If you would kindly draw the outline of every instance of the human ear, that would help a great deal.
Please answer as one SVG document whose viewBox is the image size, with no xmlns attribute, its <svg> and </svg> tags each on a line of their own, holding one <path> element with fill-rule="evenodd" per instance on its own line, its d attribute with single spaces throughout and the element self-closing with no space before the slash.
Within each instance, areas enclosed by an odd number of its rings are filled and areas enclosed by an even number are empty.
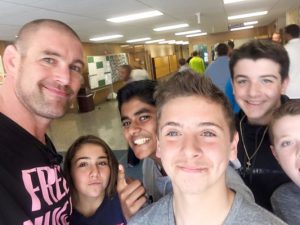
<svg viewBox="0 0 300 225">
<path fill-rule="evenodd" d="M 230 146 L 230 153 L 229 157 L 230 161 L 233 161 L 237 159 L 237 146 L 239 139 L 239 137 L 238 132 L 235 132 L 232 140 Z"/>
<path fill-rule="evenodd" d="M 8 75 L 14 75 L 18 70 L 19 59 L 20 57 L 18 52 L 15 46 L 13 45 L 8 45 L 4 51 L 3 56 L 3 62 L 5 70 Z"/>
<path fill-rule="evenodd" d="M 276 159 L 278 162 L 278 156 L 276 151 L 273 145 L 270 145 L 271 150 L 273 155 Z"/>
<path fill-rule="evenodd" d="M 281 94 L 285 94 L 287 87 L 289 83 L 289 77 L 288 77 L 284 79 L 281 85 Z"/>
</svg>

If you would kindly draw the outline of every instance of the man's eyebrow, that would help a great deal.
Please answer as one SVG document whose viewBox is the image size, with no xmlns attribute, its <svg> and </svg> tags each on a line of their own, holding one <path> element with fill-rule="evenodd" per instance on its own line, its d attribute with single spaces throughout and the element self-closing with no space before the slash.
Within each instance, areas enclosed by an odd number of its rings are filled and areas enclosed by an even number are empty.
<svg viewBox="0 0 300 225">
<path fill-rule="evenodd" d="M 73 63 L 77 63 L 81 64 L 82 67 L 84 67 L 84 65 L 85 65 L 83 61 L 79 59 L 76 60 L 75 59 Z"/>
<path fill-rule="evenodd" d="M 58 53 L 50 50 L 46 50 L 42 52 L 45 54 L 51 56 L 51 55 L 59 57 L 60 57 L 62 56 Z"/>
<path fill-rule="evenodd" d="M 44 53 L 45 54 L 51 56 L 62 57 L 59 53 L 49 50 L 45 50 Z M 77 59 L 73 61 L 72 64 L 77 63 L 81 64 L 82 67 L 84 67 L 84 63 L 81 59 Z"/>
</svg>

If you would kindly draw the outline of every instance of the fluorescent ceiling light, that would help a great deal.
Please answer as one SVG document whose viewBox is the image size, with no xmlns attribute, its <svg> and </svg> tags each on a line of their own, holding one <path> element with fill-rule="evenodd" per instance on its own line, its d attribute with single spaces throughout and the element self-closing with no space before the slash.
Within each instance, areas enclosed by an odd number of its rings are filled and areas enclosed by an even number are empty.
<svg viewBox="0 0 300 225">
<path fill-rule="evenodd" d="M 250 29 L 254 27 L 255 26 L 245 26 L 243 27 L 239 27 L 230 29 L 230 31 L 242 30 L 246 29 Z"/>
<path fill-rule="evenodd" d="M 160 44 L 164 44 L 175 43 L 175 40 L 165 40 L 167 41 L 162 41 L 158 43 Z"/>
<path fill-rule="evenodd" d="M 111 35 L 107 36 L 102 36 L 88 39 L 91 41 L 100 41 L 114 39 L 123 37 L 123 35 Z"/>
<path fill-rule="evenodd" d="M 161 42 L 165 40 L 166 39 L 158 39 L 156 40 L 147 41 L 144 43 L 148 44 Z"/>
<path fill-rule="evenodd" d="M 142 19 L 147 18 L 163 15 L 164 14 L 157 10 L 153 11 L 150 11 L 141 13 L 133 14 L 125 16 L 118 17 L 106 19 L 107 21 L 117 23 L 125 22 L 130 21 Z"/>
<path fill-rule="evenodd" d="M 184 45 L 190 43 L 187 41 L 176 41 L 175 44 L 178 45 Z"/>
<path fill-rule="evenodd" d="M 198 33 L 202 31 L 198 29 L 199 30 L 194 30 L 182 32 L 175 33 L 175 35 L 185 35 L 189 34 Z"/>
<path fill-rule="evenodd" d="M 258 23 L 258 21 L 250 21 L 248 22 L 244 22 L 244 26 L 246 26 L 253 25 Z"/>
<path fill-rule="evenodd" d="M 167 26 L 163 27 L 155 28 L 152 30 L 157 31 L 162 31 L 176 29 L 190 26 L 187 24 L 178 24 L 176 25 Z"/>
<path fill-rule="evenodd" d="M 269 12 L 267 11 L 262 11 L 260 12 L 256 12 L 252 13 L 244 14 L 234 16 L 230 16 L 229 15 L 228 20 L 238 19 L 257 16 L 264 15 L 265 15 Z"/>
<path fill-rule="evenodd" d="M 224 0 L 224 4 L 229 4 L 239 2 L 244 1 L 246 0 Z"/>
<path fill-rule="evenodd" d="M 198 33 L 194 34 L 186 35 L 186 37 L 191 37 L 202 36 L 207 35 L 207 32 L 202 32 L 204 33 Z"/>
<path fill-rule="evenodd" d="M 128 40 L 125 42 L 129 43 L 138 42 L 150 40 L 152 39 L 148 37 L 144 38 L 143 38 Z"/>
</svg>

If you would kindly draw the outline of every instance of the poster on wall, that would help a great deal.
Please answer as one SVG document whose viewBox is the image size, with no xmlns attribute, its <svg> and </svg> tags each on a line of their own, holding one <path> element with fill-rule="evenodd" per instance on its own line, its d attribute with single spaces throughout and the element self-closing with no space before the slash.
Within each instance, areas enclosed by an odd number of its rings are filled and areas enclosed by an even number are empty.
<svg viewBox="0 0 300 225">
<path fill-rule="evenodd" d="M 91 89 L 100 88 L 105 86 L 112 83 L 106 82 L 111 79 L 107 78 L 112 76 L 110 71 L 111 71 L 109 62 L 106 61 L 106 57 L 104 56 L 89 56 L 87 57 L 88 65 L 88 70 L 89 74 L 88 75 L 90 87 Z"/>
<path fill-rule="evenodd" d="M 121 53 L 119 54 L 112 54 L 104 56 L 87 56 L 88 68 L 89 75 L 88 73 L 88 75 L 90 87 L 91 89 L 100 88 L 104 87 L 113 83 L 119 80 L 120 80 L 118 73 L 118 68 L 119 66 L 124 64 L 128 64 L 128 62 L 127 57 L 125 53 Z"/>
</svg>

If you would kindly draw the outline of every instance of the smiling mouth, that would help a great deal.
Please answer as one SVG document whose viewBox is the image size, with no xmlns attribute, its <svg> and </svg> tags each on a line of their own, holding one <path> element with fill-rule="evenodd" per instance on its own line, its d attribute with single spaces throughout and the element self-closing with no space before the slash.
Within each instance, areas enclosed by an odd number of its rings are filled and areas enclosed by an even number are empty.
<svg viewBox="0 0 300 225">
<path fill-rule="evenodd" d="M 136 145 L 141 145 L 146 143 L 150 141 L 150 138 L 139 138 L 141 139 L 137 139 L 132 142 Z"/>
<path fill-rule="evenodd" d="M 195 167 L 191 167 L 181 166 L 179 167 L 182 171 L 190 173 L 204 173 L 208 171 L 208 168 L 202 167 L 204 168 Z"/>
<path fill-rule="evenodd" d="M 260 102 L 256 101 L 247 101 L 246 100 L 247 104 L 254 106 L 258 106 L 262 104 L 261 100 Z"/>
</svg>

